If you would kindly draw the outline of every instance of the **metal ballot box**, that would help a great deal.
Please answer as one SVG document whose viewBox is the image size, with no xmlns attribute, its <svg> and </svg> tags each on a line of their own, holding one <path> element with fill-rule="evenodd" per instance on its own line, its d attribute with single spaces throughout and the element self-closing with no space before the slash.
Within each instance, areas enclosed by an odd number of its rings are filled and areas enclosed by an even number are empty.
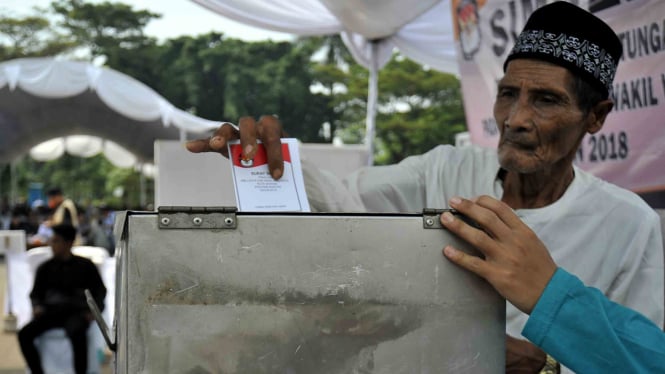
<svg viewBox="0 0 665 374">
<path fill-rule="evenodd" d="M 115 343 L 115 373 L 185 373 L 303 373 L 307 374 L 368 373 L 503 373 L 505 357 L 505 302 L 485 281 L 445 260 L 440 250 L 449 243 L 470 253 L 475 252 L 439 225 L 439 212 L 432 211 L 417 215 L 375 215 L 280 213 L 236 213 L 234 208 L 165 207 L 157 213 L 127 213 L 116 222 L 118 259 L 115 320 L 112 333 Z"/>
</svg>

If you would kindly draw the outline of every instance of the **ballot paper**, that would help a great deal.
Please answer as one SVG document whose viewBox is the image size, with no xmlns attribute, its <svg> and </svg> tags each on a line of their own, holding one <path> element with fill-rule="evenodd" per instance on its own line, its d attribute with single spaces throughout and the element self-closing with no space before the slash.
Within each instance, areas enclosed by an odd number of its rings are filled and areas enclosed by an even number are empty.
<svg viewBox="0 0 665 374">
<path fill-rule="evenodd" d="M 309 212 L 310 210 L 305 190 L 297 140 L 292 138 L 283 138 L 281 142 L 284 165 L 284 172 L 280 180 L 274 180 L 269 172 L 265 147 L 260 143 L 253 159 L 243 160 L 241 144 L 237 141 L 229 143 L 229 152 L 238 211 L 259 212 Z"/>
</svg>

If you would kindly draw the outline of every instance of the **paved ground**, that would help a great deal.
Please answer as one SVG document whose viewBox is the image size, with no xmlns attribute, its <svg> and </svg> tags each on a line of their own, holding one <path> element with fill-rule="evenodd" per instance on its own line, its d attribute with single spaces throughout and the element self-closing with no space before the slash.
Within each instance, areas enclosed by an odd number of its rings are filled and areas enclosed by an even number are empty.
<svg viewBox="0 0 665 374">
<path fill-rule="evenodd" d="M 7 316 L 4 316 L 4 301 L 6 290 L 6 284 L 7 280 L 6 273 L 6 265 L 4 256 L 0 255 L 0 314 L 2 314 L 2 324 L 0 334 L 0 374 L 26 374 L 25 364 L 19 348 L 15 332 L 9 332 L 5 331 L 5 320 Z M 109 374 L 112 372 L 108 364 L 102 366 L 102 374 Z"/>
</svg>

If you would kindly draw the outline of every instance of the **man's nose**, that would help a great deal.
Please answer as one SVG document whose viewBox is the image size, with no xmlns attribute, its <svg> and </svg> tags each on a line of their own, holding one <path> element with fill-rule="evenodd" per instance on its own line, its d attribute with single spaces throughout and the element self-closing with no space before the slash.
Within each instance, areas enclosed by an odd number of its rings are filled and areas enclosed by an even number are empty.
<svg viewBox="0 0 665 374">
<path fill-rule="evenodd" d="M 511 106 L 509 114 L 504 124 L 504 126 L 513 131 L 529 131 L 533 129 L 533 108 L 524 94 L 519 97 Z"/>
</svg>

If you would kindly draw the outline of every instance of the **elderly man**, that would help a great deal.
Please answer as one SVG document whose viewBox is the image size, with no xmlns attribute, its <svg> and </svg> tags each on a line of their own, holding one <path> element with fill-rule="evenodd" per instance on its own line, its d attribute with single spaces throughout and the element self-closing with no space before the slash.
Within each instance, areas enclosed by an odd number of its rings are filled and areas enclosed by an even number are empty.
<svg viewBox="0 0 665 374">
<path fill-rule="evenodd" d="M 506 203 L 544 242 L 555 262 L 580 278 L 585 284 L 598 288 L 610 299 L 640 312 L 661 327 L 663 322 L 663 255 L 659 219 L 656 213 L 633 193 L 598 179 L 572 165 L 575 154 L 584 136 L 600 131 L 613 106 L 609 93 L 622 50 L 621 42 L 608 25 L 587 11 L 565 2 L 557 2 L 540 8 L 531 15 L 504 65 L 505 75 L 498 84 L 494 115 L 500 131 L 498 150 L 439 146 L 423 155 L 410 157 L 395 165 L 365 168 L 351 175 L 341 182 L 313 167 L 305 169 L 305 182 L 311 206 L 324 211 L 417 212 L 425 208 L 446 208 L 451 197 L 488 195 Z M 281 177 L 283 168 L 279 144 L 282 129 L 275 117 L 265 116 L 257 122 L 248 117 L 241 118 L 238 129 L 224 123 L 211 138 L 192 141 L 186 145 L 191 152 L 217 151 L 224 154 L 227 140 L 240 138 L 245 157 L 253 158 L 258 137 L 265 145 L 273 178 Z M 507 308 L 507 334 L 518 338 L 508 338 L 507 371 L 525 366 L 537 371 L 545 362 L 545 354 L 519 336 L 529 317 L 510 304 Z"/>
</svg>

